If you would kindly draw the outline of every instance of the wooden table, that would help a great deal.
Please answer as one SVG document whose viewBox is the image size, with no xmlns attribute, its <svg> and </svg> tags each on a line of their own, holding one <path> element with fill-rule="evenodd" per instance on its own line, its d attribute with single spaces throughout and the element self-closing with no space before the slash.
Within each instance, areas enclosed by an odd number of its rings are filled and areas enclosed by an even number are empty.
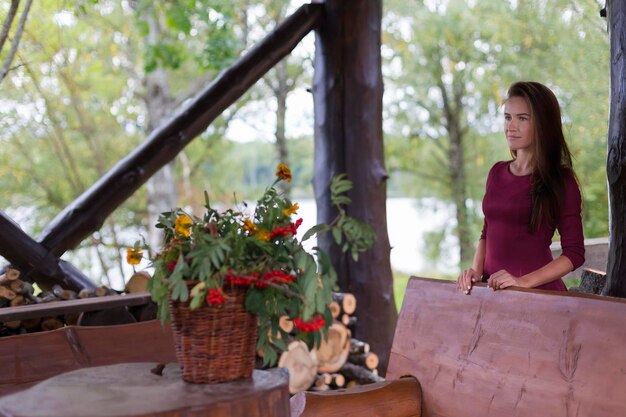
<svg viewBox="0 0 626 417">
<path fill-rule="evenodd" d="M 289 417 L 288 375 L 286 370 L 277 368 L 267 371 L 255 370 L 251 379 L 242 380 L 219 384 L 191 384 L 183 382 L 178 363 L 167 364 L 160 376 L 150 371 L 158 364 L 152 363 L 125 363 L 120 364 L 80 369 L 50 378 L 28 389 L 0 398 L 0 416 L 13 417 L 27 416 L 32 417 L 62 416 L 67 417 L 119 417 L 123 416 L 214 417 Z"/>
</svg>

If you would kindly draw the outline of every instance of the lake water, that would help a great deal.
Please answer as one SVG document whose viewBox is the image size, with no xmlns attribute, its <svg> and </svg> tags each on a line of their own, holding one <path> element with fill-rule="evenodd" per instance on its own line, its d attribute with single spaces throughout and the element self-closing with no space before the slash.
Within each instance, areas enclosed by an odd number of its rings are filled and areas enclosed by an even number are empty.
<svg viewBox="0 0 626 417">
<path fill-rule="evenodd" d="M 455 223 L 453 207 L 435 199 L 393 198 L 388 198 L 387 203 L 387 220 L 389 241 L 392 249 L 390 260 L 392 269 L 402 273 L 435 277 L 439 275 L 456 273 L 458 269 L 458 241 L 454 236 L 453 230 Z M 93 250 L 88 248 L 65 254 L 63 258 L 77 266 L 88 276 L 95 279 L 103 275 L 98 258 Z M 300 228 L 299 237 L 317 222 L 315 199 L 308 199 L 296 199 L 300 208 L 296 217 L 303 217 L 303 223 Z M 426 236 L 429 232 L 447 230 L 439 248 L 443 254 L 438 261 L 429 260 L 426 254 Z M 110 270 L 111 286 L 120 290 L 125 286 L 120 269 Z M 22 225 L 28 222 L 28 217 L 23 210 L 8 211 L 6 213 Z M 138 237 L 140 231 L 126 230 L 120 236 L 122 241 L 126 238 L 130 243 Z M 126 280 L 133 274 L 132 269 L 125 261 L 125 249 L 120 254 L 123 258 L 122 266 Z M 148 267 L 148 261 L 143 261 L 138 267 L 139 270 Z M 309 248 L 316 244 L 312 239 L 304 245 Z"/>
<path fill-rule="evenodd" d="M 458 239 L 453 235 L 452 231 L 456 223 L 453 207 L 435 199 L 393 198 L 388 198 L 387 203 L 387 225 L 391 251 L 390 261 L 393 270 L 409 274 L 427 273 L 432 274 L 453 274 L 457 272 L 459 259 L 458 248 Z M 445 228 L 451 232 L 446 234 L 441 244 L 442 255 L 438 261 L 429 260 L 425 255 L 426 249 L 425 237 L 428 232 L 440 231 Z M 303 224 L 300 230 L 306 231 L 316 223 L 316 207 L 314 199 L 298 199 L 299 208 L 298 215 L 303 218 Z"/>
</svg>

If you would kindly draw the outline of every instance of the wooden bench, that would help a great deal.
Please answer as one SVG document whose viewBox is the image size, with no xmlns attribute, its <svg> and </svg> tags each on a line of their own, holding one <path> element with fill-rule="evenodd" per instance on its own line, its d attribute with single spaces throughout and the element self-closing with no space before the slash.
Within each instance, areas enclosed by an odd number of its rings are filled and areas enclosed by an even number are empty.
<svg viewBox="0 0 626 417">
<path fill-rule="evenodd" d="M 469 417 L 508 416 L 531 417 L 543 416 L 566 417 L 582 416 L 626 417 L 626 398 L 623 394 L 626 383 L 626 300 L 573 293 L 560 293 L 532 290 L 512 289 L 495 292 L 483 285 L 474 288 L 469 296 L 459 293 L 454 282 L 411 277 L 408 285 L 399 318 L 391 351 L 386 383 L 372 384 L 366 393 L 347 391 L 322 395 L 311 393 L 299 393 L 291 399 L 292 416 L 388 416 Z M 381 401 L 388 403 L 418 399 L 422 395 L 422 401 L 410 412 L 353 412 L 350 404 L 360 403 L 364 409 L 376 410 Z M 419 382 L 421 389 L 401 390 L 389 385 L 389 381 L 398 384 L 403 375 L 413 375 Z M 374 394 L 378 389 L 387 391 L 382 400 Z M 321 405 L 324 401 L 330 401 L 332 408 Z"/>
<path fill-rule="evenodd" d="M 39 382 L 62 373 L 88 367 L 107 365 L 130 362 L 150 362 L 163 363 L 176 362 L 173 340 L 169 327 L 164 329 L 158 320 L 122 325 L 89 327 L 71 326 L 52 331 L 0 338 L 0 396 L 25 389 Z"/>
</svg>

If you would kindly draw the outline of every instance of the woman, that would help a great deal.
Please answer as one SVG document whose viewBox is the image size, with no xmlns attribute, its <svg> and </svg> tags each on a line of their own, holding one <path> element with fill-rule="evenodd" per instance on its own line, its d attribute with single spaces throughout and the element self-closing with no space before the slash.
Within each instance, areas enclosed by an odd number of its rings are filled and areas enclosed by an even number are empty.
<svg viewBox="0 0 626 417">
<path fill-rule="evenodd" d="M 561 277 L 582 265 L 584 261 L 584 247 L 581 214 L 581 196 L 576 177 L 572 169 L 572 158 L 563 135 L 559 103 L 552 91 L 542 84 L 534 82 L 519 82 L 510 86 L 504 108 L 504 130 L 513 160 L 497 162 L 489 172 L 483 204 L 484 225 L 471 268 L 464 270 L 458 277 L 458 288 L 468 295 L 474 282 L 485 281 L 494 291 L 512 286 L 567 291 Z M 561 236 L 562 255 L 555 259 L 551 256 L 550 245 L 556 228 Z"/>
</svg>

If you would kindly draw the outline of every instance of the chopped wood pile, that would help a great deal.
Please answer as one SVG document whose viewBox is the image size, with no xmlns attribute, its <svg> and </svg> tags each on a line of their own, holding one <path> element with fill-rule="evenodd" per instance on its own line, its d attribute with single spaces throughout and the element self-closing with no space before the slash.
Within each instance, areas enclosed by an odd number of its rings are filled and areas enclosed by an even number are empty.
<svg viewBox="0 0 626 417">
<path fill-rule="evenodd" d="M 94 290 L 84 289 L 79 292 L 63 288 L 56 284 L 48 291 L 37 292 L 30 282 L 20 279 L 21 273 L 15 269 L 7 269 L 5 273 L 0 276 L 0 307 L 12 307 L 50 303 L 60 301 L 75 300 L 113 295 L 119 295 L 120 293 L 105 286 L 98 287 Z M 0 321 L 0 336 L 8 336 L 45 331 L 55 330 L 66 325 L 95 325 L 96 313 L 70 312 L 63 314 L 17 320 Z M 131 287 L 127 292 L 139 291 L 142 282 L 148 279 L 147 273 L 139 273 L 134 275 L 128 283 Z M 142 290 L 145 291 L 145 283 Z M 132 321 L 140 321 L 133 318 Z"/>
<path fill-rule="evenodd" d="M 335 321 L 329 328 L 328 337 L 319 348 L 309 351 L 305 343 L 301 341 L 294 341 L 289 344 L 287 350 L 281 355 L 278 366 L 288 368 L 290 375 L 289 389 L 292 394 L 305 390 L 316 391 L 324 391 L 383 381 L 384 379 L 378 375 L 377 367 L 379 362 L 378 355 L 371 351 L 368 343 L 352 338 L 357 318 L 353 315 L 356 309 L 356 299 L 352 293 L 334 293 L 330 308 Z M 291 332 L 293 324 L 286 320 L 281 322 L 281 327 L 287 332 Z"/>
</svg>

